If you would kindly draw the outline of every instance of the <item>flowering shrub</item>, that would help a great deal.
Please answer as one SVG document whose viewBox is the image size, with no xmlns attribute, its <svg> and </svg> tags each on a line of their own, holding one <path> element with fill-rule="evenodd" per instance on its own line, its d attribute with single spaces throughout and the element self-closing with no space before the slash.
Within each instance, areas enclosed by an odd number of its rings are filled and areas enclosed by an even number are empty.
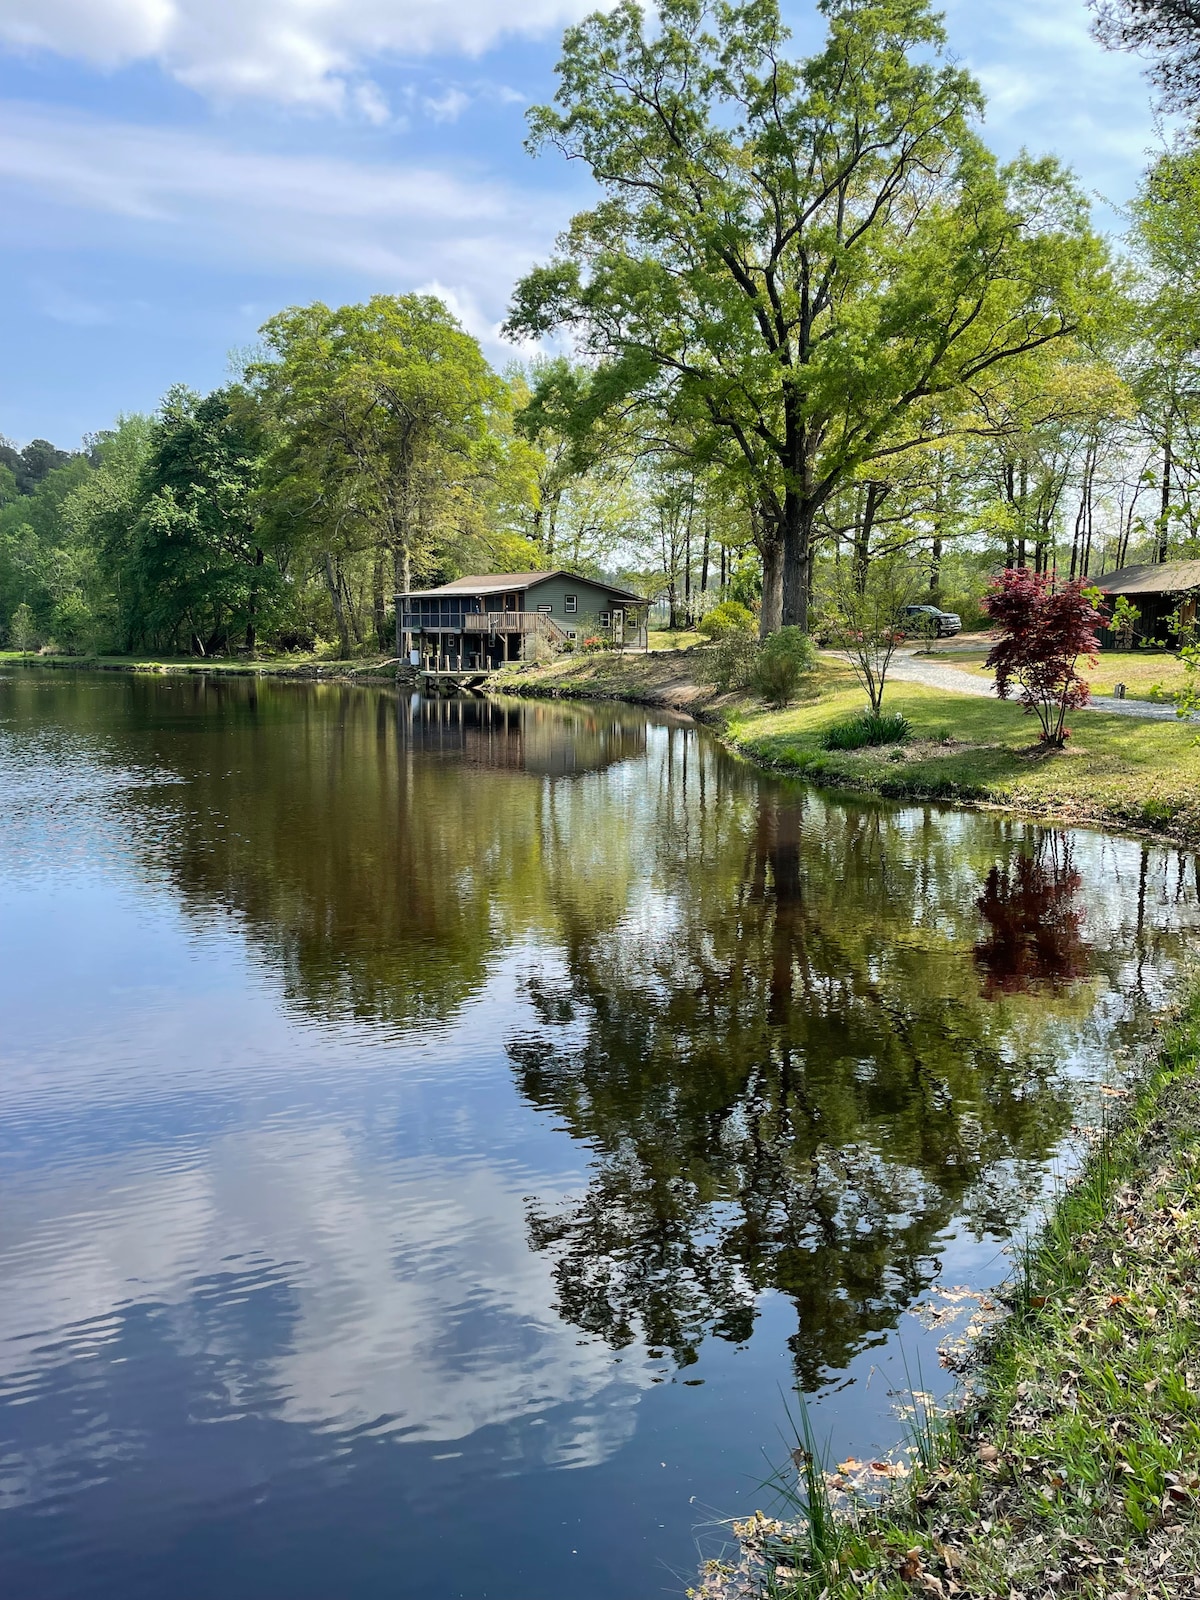
<svg viewBox="0 0 1200 1600">
<path fill-rule="evenodd" d="M 1084 588 L 1084 579 L 1057 586 L 1049 574 L 1009 569 L 995 581 L 983 602 L 990 620 L 1001 636 L 987 657 L 987 665 L 995 669 L 997 695 L 1006 700 L 1017 688 L 1025 713 L 1039 716 L 1042 742 L 1053 748 L 1062 748 L 1071 732 L 1064 723 L 1068 711 L 1085 705 L 1090 697 L 1089 685 L 1077 668 L 1081 657 L 1095 662 L 1098 650 L 1097 628 L 1105 624 L 1105 615 L 1097 608 L 1098 590 Z"/>
</svg>

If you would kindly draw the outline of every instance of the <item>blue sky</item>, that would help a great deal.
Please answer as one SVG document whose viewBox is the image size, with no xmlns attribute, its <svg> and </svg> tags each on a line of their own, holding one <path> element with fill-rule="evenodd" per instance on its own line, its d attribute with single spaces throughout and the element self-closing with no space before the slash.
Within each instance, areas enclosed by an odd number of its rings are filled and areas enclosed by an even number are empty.
<svg viewBox="0 0 1200 1600">
<path fill-rule="evenodd" d="M 258 325 L 281 306 L 320 298 L 332 303 L 415 289 L 440 291 L 498 362 L 506 355 L 497 335 L 514 277 L 549 251 L 556 233 L 588 195 L 582 174 L 552 156 L 533 161 L 523 150 L 525 105 L 550 97 L 561 29 L 596 0 L 0 0 L 0 432 L 20 442 L 39 435 L 70 446 L 123 411 L 150 409 L 174 380 L 207 389 L 228 376 L 230 352 L 252 344 Z M 1058 152 L 1098 196 L 1098 222 L 1111 230 L 1156 139 L 1147 88 L 1136 61 L 1104 53 L 1090 38 L 1084 0 L 949 0 L 945 7 L 953 52 L 981 78 L 990 103 L 985 135 L 1003 157 L 1023 146 Z M 783 0 L 800 44 L 817 36 L 814 0 Z"/>
</svg>

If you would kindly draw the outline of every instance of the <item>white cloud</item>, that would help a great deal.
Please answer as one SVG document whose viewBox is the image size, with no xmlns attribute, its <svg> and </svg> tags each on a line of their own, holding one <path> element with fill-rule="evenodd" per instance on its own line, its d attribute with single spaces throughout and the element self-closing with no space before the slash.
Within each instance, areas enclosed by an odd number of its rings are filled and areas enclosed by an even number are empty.
<svg viewBox="0 0 1200 1600">
<path fill-rule="evenodd" d="M 70 291 L 52 286 L 43 286 L 40 295 L 40 307 L 44 314 L 54 321 L 83 328 L 103 326 L 115 320 L 112 309 Z"/>
<path fill-rule="evenodd" d="M 403 0 L 339 0 L 332 4 L 307 0 L 5 0 L 0 12 L 0 45 L 21 51 L 47 51 L 107 68 L 150 60 L 190 87 L 218 99 L 255 98 L 331 111 L 362 108 L 364 64 L 380 57 L 421 57 L 439 53 L 477 55 L 506 37 L 553 32 L 595 7 L 595 0 Z"/>
<path fill-rule="evenodd" d="M 380 291 L 406 290 L 435 281 L 466 311 L 469 325 L 494 337 L 512 282 L 536 259 L 547 252 L 568 211 L 568 198 L 519 188 L 472 170 L 242 150 L 207 134 L 118 123 L 43 107 L 0 103 L 0 207 L 23 242 L 71 251 L 96 248 L 162 255 L 234 269 L 331 268 L 355 274 Z"/>
<path fill-rule="evenodd" d="M 437 96 L 427 97 L 424 103 L 429 114 L 436 121 L 455 122 L 471 102 L 471 98 L 465 91 L 451 86 Z"/>
<path fill-rule="evenodd" d="M 529 1250 L 522 1192 L 531 1176 L 518 1165 L 414 1157 L 409 1163 L 375 1163 L 347 1129 L 312 1125 L 233 1131 L 169 1171 L 157 1151 L 144 1160 L 133 1154 L 68 1177 L 62 1185 L 13 1185 L 0 1247 L 7 1291 L 0 1303 L 0 1385 L 29 1394 L 52 1391 L 80 1358 L 103 1355 L 133 1305 L 154 1306 L 165 1339 L 188 1358 L 218 1362 L 232 1412 L 257 1413 L 322 1431 L 362 1430 L 450 1443 L 497 1425 L 517 1429 L 541 1466 L 575 1467 L 602 1462 L 633 1433 L 638 1397 L 651 1380 L 636 1348 L 617 1366 L 604 1346 L 584 1339 L 556 1313 L 552 1258 Z M 33 1502 L 53 1491 L 65 1457 L 94 1448 L 93 1416 L 83 1414 L 81 1430 L 51 1459 L 10 1452 L 0 1488 L 0 1505 Z M 251 1302 L 254 1286 L 285 1293 L 291 1308 L 285 1341 L 263 1362 Z M 121 1448 L 136 1457 L 145 1445 L 132 1419 L 114 1413 L 104 1390 L 102 1359 L 87 1387 L 94 1410 L 104 1410 L 106 1447 L 127 1430 Z M 201 1318 L 197 1302 L 205 1286 L 228 1283 L 220 1319 Z M 477 1341 L 468 1360 L 456 1355 L 456 1338 L 465 1327 Z M 534 1434 L 521 1429 L 537 1416 L 547 1424 Z"/>
<path fill-rule="evenodd" d="M 988 101 L 985 135 L 1004 157 L 1025 145 L 1034 153 L 1055 152 L 1074 169 L 1087 187 L 1119 202 L 1128 196 L 1145 161 L 1146 149 L 1155 142 L 1155 125 L 1141 63 L 1133 56 L 1104 50 L 1090 34 L 1088 11 L 1080 0 L 949 0 L 946 9 L 951 48 L 979 78 Z"/>
</svg>

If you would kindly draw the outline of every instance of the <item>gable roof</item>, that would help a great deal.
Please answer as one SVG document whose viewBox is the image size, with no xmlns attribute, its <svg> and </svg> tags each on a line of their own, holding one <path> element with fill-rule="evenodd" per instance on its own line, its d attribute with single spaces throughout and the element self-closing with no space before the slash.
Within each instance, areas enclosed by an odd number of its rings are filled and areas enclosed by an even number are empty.
<svg viewBox="0 0 1200 1600">
<path fill-rule="evenodd" d="M 1176 594 L 1200 587 L 1200 559 L 1171 562 L 1133 565 L 1094 579 L 1095 585 L 1109 594 Z"/>
<path fill-rule="evenodd" d="M 409 599 L 469 595 L 482 595 L 527 590 L 542 582 L 558 577 L 589 585 L 634 603 L 647 604 L 645 598 L 626 589 L 603 580 L 589 578 L 564 569 L 555 569 L 549 571 L 465 576 L 431 589 L 411 591 L 404 597 Z"/>
</svg>

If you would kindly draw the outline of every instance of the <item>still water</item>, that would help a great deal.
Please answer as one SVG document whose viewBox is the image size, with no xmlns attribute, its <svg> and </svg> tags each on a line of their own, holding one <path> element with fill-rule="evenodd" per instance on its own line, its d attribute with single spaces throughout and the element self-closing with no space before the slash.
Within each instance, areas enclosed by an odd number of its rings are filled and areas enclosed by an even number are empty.
<svg viewBox="0 0 1200 1600">
<path fill-rule="evenodd" d="M 994 1284 L 1006 1271 L 1005 1243 L 1052 1180 L 1152 1022 L 1198 920 L 1196 862 L 1169 850 L 995 816 L 839 799 L 754 774 L 689 725 L 623 708 L 407 699 L 381 689 L 12 671 L 0 686 L 0 1592 L 24 1600 L 262 1600 L 642 1600 L 680 1592 L 721 1540 L 718 1519 L 770 1503 L 760 1484 L 787 1453 L 787 1406 L 798 1384 L 833 1455 L 880 1453 L 899 1436 L 894 1397 L 909 1375 L 942 1390 L 930 1290 Z"/>
</svg>

